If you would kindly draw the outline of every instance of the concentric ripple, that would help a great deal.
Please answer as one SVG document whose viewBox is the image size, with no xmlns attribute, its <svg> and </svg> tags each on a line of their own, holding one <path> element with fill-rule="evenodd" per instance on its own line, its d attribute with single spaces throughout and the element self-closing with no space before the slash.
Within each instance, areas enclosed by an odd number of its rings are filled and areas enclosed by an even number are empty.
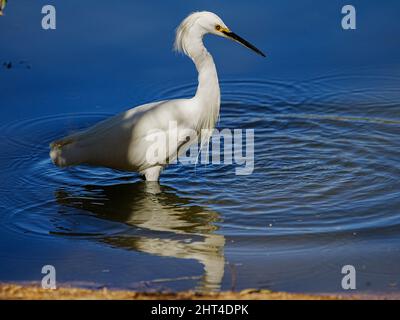
<svg viewBox="0 0 400 320">
<path fill-rule="evenodd" d="M 0 187 L 1 228 L 25 238 L 49 238 L 84 239 L 109 247 L 148 253 L 155 256 L 170 256 L 186 259 L 195 259 L 205 266 L 205 270 L 215 268 L 218 280 L 207 274 L 205 288 L 218 288 L 224 263 L 223 250 L 229 248 L 230 243 L 239 243 L 250 252 L 268 243 L 270 252 L 293 253 L 311 250 L 310 242 L 317 242 L 322 253 L 338 250 L 346 243 L 347 237 L 390 238 L 400 233 L 400 94 L 398 90 L 400 79 L 395 77 L 370 77 L 362 74 L 326 76 L 301 82 L 266 81 L 259 79 L 221 81 L 223 101 L 218 129 L 255 129 L 255 164 L 253 173 L 246 176 L 235 176 L 236 164 L 184 166 L 178 165 L 168 168 L 163 176 L 161 186 L 149 191 L 136 174 L 83 166 L 62 170 L 52 165 L 48 155 L 48 145 L 54 139 L 91 125 L 111 114 L 65 114 L 18 121 L 0 127 L 2 152 L 0 156 L 2 183 Z M 160 100 L 192 95 L 195 89 L 195 83 L 158 91 Z M 328 258 L 323 262 L 319 262 L 320 270 L 330 270 L 333 264 Z M 301 277 L 309 268 L 291 270 L 293 276 Z M 209 265 L 210 260 L 218 262 L 218 267 Z"/>
<path fill-rule="evenodd" d="M 400 216 L 389 207 L 396 208 L 400 205 L 398 194 L 400 171 L 398 161 L 400 154 L 400 143 L 398 137 L 400 129 L 400 113 L 387 117 L 387 112 L 398 109 L 399 98 L 394 86 L 400 81 L 396 78 L 367 78 L 363 76 L 341 76 L 336 75 L 303 82 L 288 83 L 276 81 L 248 80 L 237 81 L 229 80 L 221 82 L 224 101 L 222 105 L 220 128 L 230 128 L 255 129 L 255 168 L 253 174 L 241 178 L 234 174 L 235 164 L 203 168 L 198 165 L 191 179 L 195 182 L 189 189 L 191 193 L 202 193 L 201 203 L 225 214 L 224 228 L 228 234 L 264 234 L 268 229 L 268 234 L 280 236 L 294 234 L 336 232 L 343 230 L 350 231 L 398 225 Z M 54 189 L 62 188 L 78 190 L 86 185 L 113 184 L 123 181 L 136 181 L 135 174 L 116 172 L 111 170 L 83 167 L 61 170 L 53 166 L 48 158 L 48 145 L 50 141 L 65 134 L 87 127 L 106 117 L 110 114 L 66 114 L 14 122 L 0 128 L 2 136 L 2 148 L 7 150 L 0 158 L 9 167 L 2 177 L 18 193 L 3 186 L 1 204 L 13 209 L 7 220 L 25 232 L 36 232 L 50 235 L 55 232 L 51 227 L 50 218 L 42 213 L 58 206 L 54 198 Z M 193 169 L 180 166 L 167 170 L 165 182 L 169 185 L 178 188 L 187 181 L 185 172 Z M 190 95 L 194 90 L 194 84 L 161 91 L 161 95 L 166 98 Z M 204 183 L 208 185 L 207 192 L 200 186 Z M 353 89 L 349 90 L 349 83 L 356 83 Z M 63 229 L 62 222 L 57 222 L 58 228 Z"/>
</svg>

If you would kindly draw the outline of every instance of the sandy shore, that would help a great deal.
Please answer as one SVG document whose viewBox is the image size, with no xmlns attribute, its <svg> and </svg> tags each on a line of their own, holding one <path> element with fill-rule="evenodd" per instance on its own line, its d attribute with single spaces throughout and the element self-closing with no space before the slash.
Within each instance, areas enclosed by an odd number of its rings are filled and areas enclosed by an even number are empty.
<svg viewBox="0 0 400 320">
<path fill-rule="evenodd" d="M 130 291 L 123 291 L 103 289 L 99 290 L 92 290 L 76 288 L 62 287 L 55 290 L 43 289 L 37 286 L 33 285 L 0 284 L 0 299 L 43 300 L 58 300 L 71 299 L 76 300 L 80 299 L 99 300 L 150 300 L 154 299 L 169 300 L 200 300 L 204 299 L 215 300 L 222 300 L 226 299 L 239 300 L 332 300 L 355 299 L 362 299 L 362 296 L 338 295 L 321 295 L 293 294 L 281 292 L 273 292 L 266 290 L 257 290 L 249 289 L 238 292 L 231 292 L 211 293 L 205 294 L 188 291 L 189 292 L 167 293 L 146 293 Z"/>
</svg>

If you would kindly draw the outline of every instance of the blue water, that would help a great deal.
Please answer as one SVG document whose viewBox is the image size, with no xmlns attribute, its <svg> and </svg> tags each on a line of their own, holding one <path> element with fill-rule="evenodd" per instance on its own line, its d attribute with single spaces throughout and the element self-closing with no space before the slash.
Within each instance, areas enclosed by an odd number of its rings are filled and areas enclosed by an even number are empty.
<svg viewBox="0 0 400 320">
<path fill-rule="evenodd" d="M 40 282 L 42 265 L 56 266 L 58 283 L 96 288 L 104 286 L 140 290 L 238 290 L 251 287 L 298 292 L 341 292 L 342 266 L 351 264 L 357 270 L 357 292 L 389 293 L 400 291 L 400 45 L 398 41 L 400 4 L 395 1 L 351 1 L 357 11 L 357 30 L 344 31 L 341 27 L 343 1 L 224 1 L 151 1 L 50 1 L 57 8 L 57 30 L 41 30 L 41 9 L 48 1 L 10 1 L 0 19 L 0 282 Z M 192 96 L 196 87 L 196 72 L 190 60 L 171 51 L 175 28 L 186 15 L 196 9 L 217 12 L 229 27 L 267 53 L 268 59 L 263 59 L 237 44 L 209 36 L 205 41 L 217 64 L 221 84 L 222 102 L 219 129 L 255 129 L 255 168 L 252 175 L 235 176 L 235 165 L 170 166 L 164 173 L 159 187 L 144 184 L 136 174 L 82 166 L 61 170 L 53 165 L 48 157 L 48 144 L 54 139 L 88 126 L 116 113 L 149 101 Z"/>
</svg>

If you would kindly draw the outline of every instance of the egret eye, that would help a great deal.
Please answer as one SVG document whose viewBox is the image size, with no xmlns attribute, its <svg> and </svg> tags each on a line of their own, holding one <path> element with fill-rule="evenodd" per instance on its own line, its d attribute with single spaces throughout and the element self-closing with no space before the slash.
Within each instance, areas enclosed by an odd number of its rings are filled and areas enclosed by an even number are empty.
<svg viewBox="0 0 400 320">
<path fill-rule="evenodd" d="M 221 30 L 221 26 L 220 25 L 216 25 L 215 29 L 218 31 L 220 31 Z"/>
</svg>

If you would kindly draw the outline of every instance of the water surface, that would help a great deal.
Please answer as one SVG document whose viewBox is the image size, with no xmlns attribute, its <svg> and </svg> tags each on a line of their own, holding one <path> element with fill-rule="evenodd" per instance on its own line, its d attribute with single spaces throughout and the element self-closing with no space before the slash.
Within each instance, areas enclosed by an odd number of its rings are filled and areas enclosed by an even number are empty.
<svg viewBox="0 0 400 320">
<path fill-rule="evenodd" d="M 357 271 L 357 289 L 364 292 L 387 293 L 399 291 L 400 237 L 400 46 L 391 40 L 400 30 L 395 13 L 400 7 L 392 0 L 383 6 L 377 1 L 354 3 L 359 5 L 359 28 L 349 33 L 340 28 L 340 2 L 317 5 L 311 1 L 302 1 L 298 8 L 288 1 L 256 2 L 252 4 L 204 4 L 159 3 L 156 11 L 147 3 L 126 1 L 111 8 L 93 1 L 81 3 L 55 1 L 58 12 L 58 28 L 53 33 L 40 30 L 40 4 L 22 1 L 7 5 L 6 16 L 0 18 L 1 62 L 12 62 L 12 67 L 0 68 L 0 82 L 2 87 L 0 133 L 0 281 L 41 281 L 41 266 L 48 264 L 56 266 L 58 282 L 93 288 L 104 286 L 140 290 L 238 290 L 250 287 L 303 292 L 341 292 L 342 265 L 354 265 Z M 195 71 L 189 60 L 170 53 L 175 25 L 189 12 L 201 8 L 217 12 L 237 31 L 270 55 L 264 60 L 240 47 L 218 39 L 206 39 L 207 45 L 215 56 L 221 80 L 222 100 L 219 129 L 255 129 L 255 167 L 252 175 L 235 176 L 235 165 L 170 166 L 163 174 L 160 185 L 143 183 L 137 174 L 83 166 L 62 170 L 52 165 L 48 155 L 48 144 L 54 139 L 88 126 L 130 107 L 150 101 L 191 96 L 196 88 Z M 244 14 L 258 20 L 256 34 Z M 277 17 L 278 12 L 287 16 L 285 28 Z M 89 11 L 95 18 L 86 20 Z"/>
</svg>

